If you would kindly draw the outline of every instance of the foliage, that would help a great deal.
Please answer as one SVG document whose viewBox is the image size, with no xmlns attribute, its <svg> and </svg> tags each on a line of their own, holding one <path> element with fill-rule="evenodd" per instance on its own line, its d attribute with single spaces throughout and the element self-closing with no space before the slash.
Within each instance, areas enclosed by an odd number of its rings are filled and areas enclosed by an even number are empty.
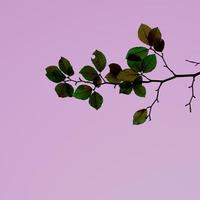
<svg viewBox="0 0 200 200">
<path fill-rule="evenodd" d="M 120 94 L 129 95 L 133 93 L 139 97 L 146 98 L 146 89 L 144 84 L 157 83 L 158 87 L 156 91 L 156 96 L 152 104 L 144 108 L 140 109 L 134 113 L 132 123 L 135 125 L 143 124 L 147 119 L 151 120 L 151 115 L 152 109 L 156 102 L 159 102 L 159 97 L 161 86 L 165 83 L 176 78 L 185 77 L 192 77 L 192 83 L 189 87 L 192 94 L 190 99 L 186 106 L 189 106 L 190 112 L 192 111 L 192 106 L 191 108 L 192 101 L 195 97 L 194 92 L 194 87 L 195 79 L 200 73 L 200 72 L 192 74 L 176 74 L 168 65 L 164 57 L 164 53 L 163 52 L 165 45 L 162 35 L 158 27 L 152 28 L 145 24 L 141 24 L 138 30 L 138 39 L 147 46 L 137 46 L 129 49 L 126 56 L 127 68 L 122 69 L 120 65 L 116 63 L 109 63 L 109 70 L 104 77 L 102 73 L 106 69 L 107 61 L 106 57 L 102 51 L 95 50 L 92 55 L 91 61 L 93 65 L 89 65 L 83 66 L 79 72 L 84 77 L 77 80 L 71 78 L 74 74 L 74 70 L 69 60 L 63 57 L 62 56 L 58 62 L 58 66 L 54 66 L 54 65 L 46 67 L 46 75 L 49 80 L 56 83 L 55 90 L 58 96 L 62 98 L 68 97 L 73 97 L 80 100 L 88 100 L 89 105 L 93 108 L 97 110 L 103 105 L 103 96 L 97 92 L 97 89 L 107 84 L 116 86 L 118 86 Z M 157 58 L 160 58 L 163 62 L 165 67 L 172 75 L 168 78 L 159 80 L 147 78 L 147 74 L 153 71 L 157 68 Z M 200 63 L 188 60 L 185 60 L 198 66 Z M 73 88 L 78 84 L 80 84 L 75 89 Z M 74 86 L 71 85 L 73 82 Z"/>
</svg>

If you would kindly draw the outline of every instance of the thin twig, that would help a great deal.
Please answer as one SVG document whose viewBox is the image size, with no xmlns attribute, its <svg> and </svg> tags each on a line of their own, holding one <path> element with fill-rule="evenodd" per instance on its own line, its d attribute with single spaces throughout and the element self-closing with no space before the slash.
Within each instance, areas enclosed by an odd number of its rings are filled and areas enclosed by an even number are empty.
<svg viewBox="0 0 200 200">
<path fill-rule="evenodd" d="M 151 79 L 147 77 L 147 76 L 142 73 L 140 75 L 145 78 L 149 81 L 151 80 Z"/>
<path fill-rule="evenodd" d="M 184 60 L 190 63 L 195 64 L 195 66 L 200 65 L 200 62 L 193 61 L 189 60 Z"/>
<path fill-rule="evenodd" d="M 176 75 L 174 71 L 169 67 L 164 57 L 164 53 L 162 51 L 160 55 L 154 48 L 150 47 L 149 49 L 151 50 L 162 59 L 164 63 L 164 67 L 165 67 L 174 75 Z"/>
<path fill-rule="evenodd" d="M 196 99 L 194 92 L 194 85 L 195 81 L 195 77 L 194 75 L 192 82 L 192 84 L 187 88 L 191 88 L 192 93 L 189 103 L 188 103 L 184 106 L 189 106 L 189 109 L 191 113 L 192 111 L 192 101 L 195 97 Z"/>
<path fill-rule="evenodd" d="M 149 109 L 149 112 L 147 117 L 149 118 L 149 121 L 151 121 L 151 115 L 152 109 L 154 105 L 156 102 L 159 103 L 159 96 L 161 87 L 163 83 L 164 82 L 160 82 L 159 86 L 156 90 L 157 93 L 156 96 L 155 100 L 153 101 L 151 105 L 146 108 L 147 109 Z"/>
<path fill-rule="evenodd" d="M 102 75 L 101 74 L 100 72 L 99 77 L 103 80 L 104 84 L 106 81 Z"/>
</svg>

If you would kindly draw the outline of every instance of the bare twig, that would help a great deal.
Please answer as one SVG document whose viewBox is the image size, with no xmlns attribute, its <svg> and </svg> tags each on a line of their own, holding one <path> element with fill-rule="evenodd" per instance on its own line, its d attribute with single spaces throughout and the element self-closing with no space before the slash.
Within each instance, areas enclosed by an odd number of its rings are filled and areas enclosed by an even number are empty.
<svg viewBox="0 0 200 200">
<path fill-rule="evenodd" d="M 164 53 L 162 51 L 160 55 L 154 48 L 150 47 L 149 49 L 151 50 L 163 60 L 164 66 L 165 67 L 174 75 L 176 75 L 173 70 L 169 67 L 164 57 Z"/>
<path fill-rule="evenodd" d="M 195 66 L 200 65 L 200 62 L 193 61 L 189 60 L 184 60 L 190 63 L 195 64 Z"/>
<path fill-rule="evenodd" d="M 149 81 L 151 80 L 151 79 L 147 77 L 147 76 L 142 73 L 140 73 L 141 76 L 145 78 Z"/>
<path fill-rule="evenodd" d="M 159 103 L 159 96 L 161 87 L 163 83 L 164 82 L 160 82 L 159 86 L 156 90 L 157 93 L 156 96 L 155 100 L 153 101 L 151 105 L 146 108 L 147 109 L 149 109 L 148 116 L 146 116 L 150 119 L 148 120 L 151 121 L 151 115 L 152 109 L 154 105 L 156 102 Z"/>
<path fill-rule="evenodd" d="M 184 106 L 189 106 L 189 109 L 191 113 L 192 111 L 192 101 L 195 97 L 196 99 L 194 92 L 194 85 L 195 81 L 195 77 L 194 75 L 192 82 L 192 84 L 187 88 L 191 88 L 192 93 L 189 103 L 188 103 Z"/>
</svg>

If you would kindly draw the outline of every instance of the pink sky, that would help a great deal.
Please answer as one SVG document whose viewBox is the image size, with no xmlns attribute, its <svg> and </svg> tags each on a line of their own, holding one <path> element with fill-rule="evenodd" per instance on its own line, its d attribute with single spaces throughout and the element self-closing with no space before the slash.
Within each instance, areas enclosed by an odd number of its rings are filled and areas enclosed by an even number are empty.
<svg viewBox="0 0 200 200">
<path fill-rule="evenodd" d="M 195 67 L 184 60 L 188 59 L 200 61 L 200 39 L 199 10 L 200 4 L 198 0 L 182 1 L 142 0 L 138 1 L 128 0 L 101 0 L 59 0 L 55 1 L 39 0 L 30 1 L 20 0 L 16 1 L 2 0 L 0 10 L 1 39 L 0 37 L 1 95 L 0 156 L 0 200 L 128 200 L 200 200 L 200 135 L 199 131 L 200 93 L 198 89 L 200 81 L 197 79 L 195 86 L 197 99 L 193 102 L 193 110 L 192 115 L 184 105 L 189 101 L 191 93 L 188 87 L 191 83 L 191 79 L 185 79 L 173 80 L 162 88 L 160 96 L 160 103 L 155 106 L 152 113 L 152 121 L 140 126 L 132 126 L 132 116 L 135 111 L 148 105 L 153 101 L 155 93 L 154 88 L 150 87 L 146 98 L 142 99 L 133 94 L 129 96 L 119 95 L 117 89 L 107 86 L 98 90 L 104 96 L 104 103 L 101 109 L 97 111 L 90 107 L 87 102 L 71 99 L 62 99 L 57 97 L 54 88 L 55 84 L 47 80 L 45 76 L 45 67 L 49 65 L 56 65 L 61 55 L 67 57 L 72 63 L 77 74 L 82 66 L 91 64 L 90 58 L 94 50 L 98 49 L 104 52 L 109 63 L 116 62 L 126 67 L 125 57 L 129 48 L 142 45 L 137 36 L 137 29 L 141 23 L 160 28 L 166 43 L 165 53 L 166 59 L 171 68 L 178 73 L 189 73 L 197 72 L 199 67 Z M 170 76 L 160 63 L 157 67 L 157 73 L 149 75 L 156 78 Z"/>
</svg>

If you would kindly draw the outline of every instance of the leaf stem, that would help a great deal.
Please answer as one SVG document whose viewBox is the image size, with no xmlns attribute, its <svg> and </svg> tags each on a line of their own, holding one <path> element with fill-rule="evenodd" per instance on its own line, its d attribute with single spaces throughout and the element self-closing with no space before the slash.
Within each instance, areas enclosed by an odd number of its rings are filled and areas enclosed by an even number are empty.
<svg viewBox="0 0 200 200">
<path fill-rule="evenodd" d="M 162 51 L 160 55 L 154 48 L 150 47 L 149 49 L 151 50 L 157 55 L 161 58 L 164 64 L 164 68 L 165 67 L 174 75 L 176 75 L 173 70 L 169 67 L 164 57 L 164 53 Z"/>
</svg>

